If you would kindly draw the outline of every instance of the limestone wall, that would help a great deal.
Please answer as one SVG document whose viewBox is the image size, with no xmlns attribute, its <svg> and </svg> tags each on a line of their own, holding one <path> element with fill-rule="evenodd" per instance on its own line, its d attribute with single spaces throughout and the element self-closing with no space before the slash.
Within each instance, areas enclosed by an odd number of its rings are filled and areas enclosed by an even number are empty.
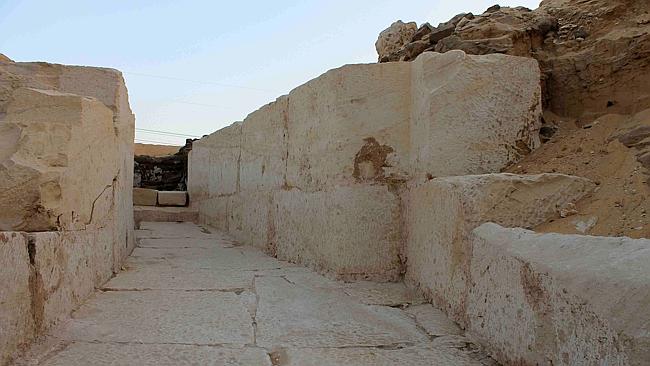
<svg viewBox="0 0 650 366">
<path fill-rule="evenodd" d="M 650 240 L 553 234 L 539 234 L 521 229 L 505 229 L 495 224 L 484 224 L 473 231 L 472 242 L 471 271 L 474 281 L 468 300 L 468 332 L 490 348 L 497 359 L 506 364 L 601 365 L 647 365 L 650 358 L 650 281 L 650 266 Z"/>
<path fill-rule="evenodd" d="M 0 277 L 14 279 L 17 287 L 1 286 L 0 318 L 3 322 L 0 346 L 0 364 L 5 363 L 25 344 L 71 311 L 119 268 L 134 246 L 132 195 L 134 118 L 129 106 L 126 88 L 120 73 L 116 70 L 37 63 L 16 63 L 3 59 L 0 63 L 0 223 L 1 250 L 7 254 L 0 256 Z M 17 304 L 27 304 L 16 311 Z"/>
<path fill-rule="evenodd" d="M 242 242 L 258 246 L 282 259 L 305 264 L 339 278 L 352 279 L 397 280 L 405 270 L 402 255 L 405 241 L 402 195 L 408 181 L 422 182 L 431 177 L 497 171 L 538 145 L 540 107 L 539 70 L 535 60 L 498 55 L 468 56 L 461 51 L 444 54 L 425 53 L 414 63 L 404 62 L 345 66 L 327 72 L 254 112 L 245 119 L 195 142 L 189 158 L 188 188 L 191 204 L 198 208 L 201 221 L 228 231 Z"/>
</svg>

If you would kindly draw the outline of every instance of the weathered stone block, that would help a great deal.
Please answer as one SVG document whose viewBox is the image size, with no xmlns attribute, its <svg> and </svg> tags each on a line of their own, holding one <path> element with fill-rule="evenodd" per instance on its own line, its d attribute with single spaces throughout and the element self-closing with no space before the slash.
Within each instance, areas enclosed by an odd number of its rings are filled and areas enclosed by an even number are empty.
<svg viewBox="0 0 650 366">
<path fill-rule="evenodd" d="M 351 65 L 332 70 L 293 90 L 289 95 L 289 107 L 287 179 L 288 186 L 310 191 L 314 191 L 339 184 L 345 185 L 354 182 L 366 182 L 370 183 L 403 180 L 408 170 L 410 105 L 410 63 L 391 63 L 385 64 Z"/>
<path fill-rule="evenodd" d="M 188 188 L 192 201 L 212 197 L 237 193 L 239 185 L 239 173 L 241 146 L 241 122 L 237 122 L 193 143 L 193 148 L 189 155 L 188 180 Z"/>
<path fill-rule="evenodd" d="M 405 197 L 406 212 L 405 221 L 407 236 L 405 251 L 407 264 L 406 281 L 424 292 L 427 298 L 446 311 L 451 318 L 462 325 L 466 323 L 467 294 L 472 281 L 469 267 L 472 249 L 469 237 L 471 230 L 483 223 L 491 221 L 507 226 L 532 227 L 558 215 L 559 210 L 565 205 L 574 202 L 582 197 L 592 189 L 593 184 L 586 179 L 557 174 L 545 174 L 529 176 L 520 176 L 509 174 L 491 174 L 485 175 L 451 177 L 434 179 L 409 190 Z"/>
<path fill-rule="evenodd" d="M 137 229 L 141 222 L 175 222 L 179 221 L 186 222 L 198 223 L 199 217 L 198 209 L 190 207 L 163 207 L 142 206 L 138 207 L 134 207 L 134 214 L 135 226 Z"/>
<path fill-rule="evenodd" d="M 468 332 L 489 347 L 496 358 L 505 364 L 543 364 L 564 365 L 591 364 L 624 365 L 646 365 L 650 359 L 650 265 L 650 240 L 553 234 L 539 234 L 521 229 L 506 229 L 490 223 L 474 229 L 471 271 L 474 283 L 470 292 L 468 310 Z"/>
<path fill-rule="evenodd" d="M 6 116 L 0 121 L 0 128 L 14 137 L 9 146 L 3 148 L 0 164 L 0 205 L 8 208 L 0 213 L 0 229 L 30 231 L 84 228 L 94 216 L 94 201 L 108 189 L 114 189 L 114 180 L 119 171 L 118 162 L 120 157 L 114 147 L 117 143 L 113 123 L 113 112 L 97 100 L 59 92 L 23 88 L 15 91 L 12 100 L 7 106 Z"/>
<path fill-rule="evenodd" d="M 274 193 L 274 202 L 276 206 L 274 232 L 278 258 L 306 265 L 323 272 L 328 272 L 335 277 L 345 279 L 368 279 L 382 281 L 397 280 L 402 270 L 399 254 L 401 242 L 400 219 L 400 205 L 398 197 L 383 186 L 356 186 L 352 187 L 338 187 L 325 191 L 309 193 L 298 190 L 282 191 Z"/>
<path fill-rule="evenodd" d="M 470 56 L 461 51 L 451 51 L 444 54 L 425 52 L 412 63 L 411 88 L 413 104 L 411 111 L 411 158 L 412 174 L 421 178 L 427 175 L 437 177 L 498 172 L 505 166 L 538 147 L 541 110 L 540 72 L 537 62 L 533 59 L 500 55 Z"/>
<path fill-rule="evenodd" d="M 218 197 L 206 199 L 196 202 L 192 196 L 193 203 L 199 212 L 199 222 L 203 224 L 207 224 L 225 232 L 229 232 L 228 223 L 228 207 L 231 199 L 228 195 L 223 197 Z"/>
<path fill-rule="evenodd" d="M 110 277 L 134 247 L 132 194 L 134 117 L 129 107 L 127 91 L 121 74 L 116 70 L 35 63 L 16 63 L 6 60 L 0 63 L 0 207 L 7 208 L 0 215 L 0 230 L 12 228 L 39 233 L 25 235 L 30 238 L 30 257 L 24 262 L 32 266 L 32 297 L 27 299 L 34 321 L 27 331 L 37 335 L 54 321 L 66 315 L 88 295 L 98 283 Z M 8 320 L 19 325 L 19 317 Z M 39 232 L 54 229 L 62 232 Z M 17 329 L 14 334 L 20 335 L 23 330 Z"/>
<path fill-rule="evenodd" d="M 37 275 L 36 290 L 38 297 L 36 302 L 37 320 L 36 326 L 39 332 L 46 329 L 63 317 L 67 316 L 90 295 L 94 292 L 96 286 L 100 285 L 111 278 L 113 262 L 113 241 L 112 232 L 105 230 L 84 230 L 73 232 L 44 232 L 27 234 L 29 239 L 34 244 L 34 267 Z"/>
<path fill-rule="evenodd" d="M 399 195 L 415 174 L 417 183 L 431 176 L 498 171 L 539 144 L 534 137 L 539 125 L 540 105 L 539 71 L 534 60 L 503 56 L 468 56 L 460 51 L 446 55 L 423 54 L 420 61 L 346 66 L 331 70 L 248 116 L 242 124 L 236 123 L 196 142 L 190 157 L 189 191 L 192 201 L 199 209 L 200 221 L 225 229 L 242 242 L 264 248 L 282 258 L 302 263 L 337 276 L 349 278 L 397 279 L 402 268 L 400 253 L 403 225 Z"/>
<path fill-rule="evenodd" d="M 156 206 L 158 197 L 158 191 L 153 189 L 137 188 L 133 188 L 133 202 L 135 206 Z"/>
<path fill-rule="evenodd" d="M 240 168 L 239 175 L 240 187 L 241 191 L 254 191 L 279 189 L 285 185 L 288 135 L 287 129 L 288 119 L 288 96 L 282 96 L 273 102 L 248 115 L 242 125 L 242 134 Z"/>
<path fill-rule="evenodd" d="M 30 288 L 30 259 L 28 253 L 27 241 L 23 233 L 11 232 L 0 232 L 0 357 L 0 365 L 8 363 L 20 346 L 26 344 L 35 336 L 34 329 L 34 320 L 31 303 L 32 298 Z"/>
<path fill-rule="evenodd" d="M 227 209 L 228 229 L 230 234 L 242 243 L 255 246 L 262 249 L 271 254 L 275 252 L 274 242 L 275 234 L 275 226 L 273 202 L 272 203 L 273 193 L 269 192 L 254 192 L 244 192 L 230 197 Z"/>
<path fill-rule="evenodd" d="M 187 205 L 187 191 L 158 191 L 158 204 L 162 206 L 183 206 Z"/>
</svg>

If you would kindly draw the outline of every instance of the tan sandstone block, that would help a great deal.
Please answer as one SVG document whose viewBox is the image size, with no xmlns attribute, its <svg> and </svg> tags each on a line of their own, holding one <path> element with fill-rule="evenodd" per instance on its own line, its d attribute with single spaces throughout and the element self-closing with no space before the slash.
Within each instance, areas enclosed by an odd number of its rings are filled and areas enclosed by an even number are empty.
<svg viewBox="0 0 650 366">
<path fill-rule="evenodd" d="M 187 205 L 187 191 L 158 191 L 158 204 L 162 206 L 183 206 Z"/>
<path fill-rule="evenodd" d="M 287 185 L 309 191 L 318 190 L 328 186 L 353 182 L 382 182 L 387 180 L 404 178 L 408 169 L 410 102 L 410 63 L 388 63 L 384 64 L 349 65 L 334 69 L 294 89 L 289 95 Z"/>
<path fill-rule="evenodd" d="M 202 200 L 198 202 L 194 201 L 194 196 L 191 196 L 192 201 L 199 211 L 199 223 L 209 225 L 225 232 L 229 232 L 228 227 L 228 207 L 230 200 L 229 196 L 210 198 Z"/>
<path fill-rule="evenodd" d="M 251 190 L 255 191 L 279 189 L 285 184 L 288 135 L 287 129 L 288 119 L 288 96 L 282 96 L 273 102 L 248 115 L 242 125 L 242 135 L 240 169 L 240 190 L 245 191 Z"/>
<path fill-rule="evenodd" d="M 469 297 L 468 314 L 468 332 L 490 348 L 496 358 L 505 364 L 512 363 L 567 365 L 588 364 L 629 365 L 647 365 L 650 360 L 650 269 L 650 240 L 638 239 L 552 234 L 539 234 L 521 229 L 507 229 L 489 222 L 474 230 L 471 269 L 474 281 Z"/>
<path fill-rule="evenodd" d="M 198 223 L 199 219 L 199 213 L 196 208 L 188 207 L 161 207 L 143 206 L 137 207 L 134 207 L 134 217 L 136 228 L 140 225 L 141 222 L 187 222 Z"/>
<path fill-rule="evenodd" d="M 133 188 L 133 204 L 136 206 L 156 206 L 158 197 L 158 191 L 153 189 L 139 188 L 135 187 L 137 188 Z"/>
<path fill-rule="evenodd" d="M 215 132 L 193 143 L 193 147 L 188 159 L 188 190 L 192 201 L 236 193 L 239 186 L 239 164 L 241 149 L 241 131 L 242 122 L 236 122 L 231 125 Z"/>
<path fill-rule="evenodd" d="M 479 56 L 466 55 L 463 51 L 451 51 L 443 54 L 428 52 L 422 53 L 412 64 L 412 95 L 413 103 L 411 111 L 411 162 L 414 174 L 420 178 L 429 175 L 437 177 L 498 172 L 504 167 L 540 145 L 538 131 L 540 127 L 541 105 L 540 73 L 538 63 L 534 59 L 492 54 Z"/>
<path fill-rule="evenodd" d="M 0 129 L 7 131 L 15 138 L 10 142 L 11 149 L 3 148 L 0 164 L 0 205 L 9 209 L 0 212 L 0 229 L 34 231 L 62 228 L 72 229 L 83 228 L 99 215 L 106 215 L 108 212 L 96 212 L 94 205 L 97 199 L 108 192 L 111 196 L 119 169 L 118 163 L 120 158 L 116 149 L 117 142 L 113 125 L 113 112 L 97 100 L 59 92 L 23 88 L 15 91 L 12 100 L 7 106 L 6 116 L 0 123 Z"/>
<path fill-rule="evenodd" d="M 471 230 L 483 223 L 490 221 L 509 226 L 532 227 L 558 215 L 559 209 L 581 198 L 592 189 L 593 184 L 586 179 L 558 174 L 547 174 L 524 176 L 509 174 L 490 174 L 484 175 L 450 177 L 434 179 L 409 190 L 406 196 L 406 223 L 407 239 L 405 250 L 407 261 L 406 281 L 422 290 L 428 299 L 444 310 L 454 320 L 463 325 L 466 321 L 467 293 L 472 280 L 469 268 L 472 249 L 469 237 Z"/>
<path fill-rule="evenodd" d="M 113 233 L 109 230 L 84 230 L 73 232 L 44 232 L 27 234 L 34 245 L 34 264 L 35 270 L 38 275 L 37 292 L 40 296 L 37 307 L 41 323 L 36 325 L 41 332 L 59 320 L 67 316 L 101 285 L 112 276 L 113 256 Z"/>
<path fill-rule="evenodd" d="M 329 272 L 332 276 L 343 279 L 366 279 L 382 281 L 396 280 L 403 269 L 399 257 L 401 243 L 399 198 L 388 190 L 385 186 L 355 186 L 353 187 L 336 187 L 330 190 L 310 193 L 294 190 L 276 192 L 273 199 L 276 206 L 275 219 L 275 240 L 278 259 L 287 260 L 305 265 L 322 272 Z"/>
<path fill-rule="evenodd" d="M 229 233 L 240 242 L 248 245 L 252 245 L 272 254 L 275 253 L 274 241 L 275 231 L 274 208 L 272 200 L 273 196 L 272 192 L 250 192 L 245 192 L 229 197 L 227 216 Z"/>
<path fill-rule="evenodd" d="M 27 241 L 23 233 L 11 232 L 0 232 L 0 356 L 0 364 L 6 364 L 20 347 L 30 341 L 34 336 L 34 324 L 31 304 L 30 279 L 30 259 L 28 253 Z"/>
</svg>

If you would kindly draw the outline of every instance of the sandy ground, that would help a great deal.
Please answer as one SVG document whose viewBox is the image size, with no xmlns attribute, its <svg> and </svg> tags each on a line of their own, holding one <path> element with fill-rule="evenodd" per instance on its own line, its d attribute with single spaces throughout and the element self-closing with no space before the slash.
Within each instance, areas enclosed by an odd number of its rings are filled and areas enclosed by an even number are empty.
<svg viewBox="0 0 650 366">
<path fill-rule="evenodd" d="M 642 125 L 650 125 L 650 113 L 646 111 L 636 116 L 606 115 L 587 125 L 582 125 L 579 121 L 562 119 L 548 113 L 545 117 L 547 122 L 555 123 L 558 127 L 558 131 L 547 143 L 517 164 L 506 169 L 506 172 L 528 174 L 554 172 L 586 177 L 598 185 L 594 192 L 575 204 L 575 210 L 564 211 L 565 217 L 558 217 L 536 228 L 536 231 L 585 234 L 604 236 L 628 236 L 633 238 L 650 237 L 650 227 L 648 217 L 650 209 L 650 189 L 648 172 L 636 158 L 642 151 L 636 148 L 628 148 L 617 139 L 620 134 Z"/>
</svg>

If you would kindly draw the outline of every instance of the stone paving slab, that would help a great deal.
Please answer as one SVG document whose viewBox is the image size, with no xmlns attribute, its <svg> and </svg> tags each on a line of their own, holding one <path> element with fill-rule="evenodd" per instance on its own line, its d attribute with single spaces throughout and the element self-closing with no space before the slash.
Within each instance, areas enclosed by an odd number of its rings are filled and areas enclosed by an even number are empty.
<svg viewBox="0 0 650 366">
<path fill-rule="evenodd" d="M 258 345 L 269 348 L 280 347 L 334 347 L 379 346 L 428 341 L 428 337 L 418 329 L 414 321 L 400 310 L 387 307 L 365 305 L 354 301 L 349 297 L 337 291 L 328 291 L 324 289 L 313 289 L 293 284 L 283 278 L 275 277 L 262 277 L 256 279 L 255 286 L 259 300 L 257 311 L 257 337 Z"/>
<path fill-rule="evenodd" d="M 222 234 L 217 233 L 213 234 L 212 230 L 197 225 L 189 222 L 141 222 L 139 227 L 138 234 L 142 237 L 173 238 L 211 238 L 209 237 L 223 238 L 227 237 Z"/>
<path fill-rule="evenodd" d="M 481 362 L 474 360 L 462 351 L 438 347 L 409 347 L 398 349 L 352 348 L 291 349 L 277 353 L 276 359 L 279 360 L 278 365 L 289 366 L 338 366 L 343 365 L 366 366 L 482 366 Z"/>
<path fill-rule="evenodd" d="M 106 290 L 210 290 L 233 291 L 251 288 L 254 275 L 254 271 L 242 271 L 207 269 L 191 269 L 174 267 L 163 261 L 153 264 L 128 261 L 120 275 L 113 278 L 102 288 Z"/>
<path fill-rule="evenodd" d="M 205 249 L 218 248 L 230 248 L 235 246 L 232 242 L 214 238 L 143 238 L 139 240 L 138 247 L 143 248 L 201 248 Z"/>
<path fill-rule="evenodd" d="M 346 284 L 344 288 L 345 293 L 357 299 L 364 304 L 375 305 L 396 306 L 414 304 L 420 304 L 424 302 L 424 299 L 411 289 L 407 288 L 403 283 L 380 283 L 363 281 L 361 282 L 354 282 Z"/>
<path fill-rule="evenodd" d="M 411 306 L 405 309 L 406 312 L 414 317 L 419 325 L 431 336 L 438 337 L 448 335 L 459 335 L 463 333 L 457 324 L 452 321 L 440 310 L 429 304 Z"/>
<path fill-rule="evenodd" d="M 118 365 L 157 366 L 173 366 L 206 365 L 221 366 L 232 365 L 271 366 L 271 361 L 265 350 L 258 348 L 243 348 L 239 349 L 207 346 L 158 344 L 116 344 L 94 343 L 82 343 L 74 342 L 50 359 L 45 360 L 41 365 L 46 366 Z"/>
<path fill-rule="evenodd" d="M 74 313 L 65 330 L 56 336 L 66 340 L 77 341 L 156 343 L 174 343 L 208 345 L 222 344 L 241 345 L 253 343 L 253 331 L 251 318 L 239 296 L 234 293 L 224 292 L 198 291 L 111 291 L 98 293 Z"/>
<path fill-rule="evenodd" d="M 210 249 L 198 248 L 186 248 L 182 249 L 170 248 L 136 248 L 133 252 L 131 258 L 133 262 L 147 263 L 166 262 L 173 266 L 191 269 L 206 269 L 239 270 L 272 269 L 282 267 L 282 263 L 258 251 L 254 251 L 238 248 L 215 248 Z"/>
<path fill-rule="evenodd" d="M 126 262 L 124 269 L 73 314 L 72 318 L 58 325 L 40 346 L 35 345 L 27 361 L 16 365 L 260 365 L 286 366 L 369 365 L 492 365 L 491 360 L 462 335 L 462 331 L 441 312 L 421 299 L 401 283 L 343 282 L 326 278 L 308 269 L 269 257 L 256 248 L 241 246 L 217 232 L 205 233 L 199 226 L 173 223 L 145 224 L 146 237 L 139 238 L 140 245 Z M 170 228 L 178 228 L 176 238 Z"/>
</svg>

